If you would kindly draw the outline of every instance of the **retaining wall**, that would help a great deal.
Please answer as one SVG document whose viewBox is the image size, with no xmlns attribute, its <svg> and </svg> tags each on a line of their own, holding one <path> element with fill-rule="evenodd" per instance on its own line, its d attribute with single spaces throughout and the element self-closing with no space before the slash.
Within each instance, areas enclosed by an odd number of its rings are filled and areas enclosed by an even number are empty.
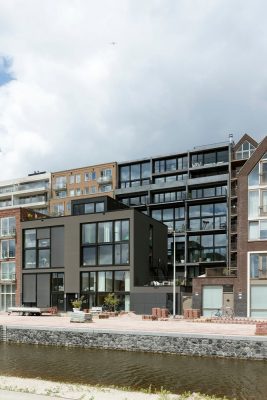
<svg viewBox="0 0 267 400">
<path fill-rule="evenodd" d="M 121 332 L 101 330 L 74 329 L 51 328 L 49 329 L 40 327 L 31 329 L 22 327 L 6 326 L 6 343 L 18 343 L 48 345 L 63 346 L 76 346 L 86 348 L 93 348 L 161 353 L 166 353 L 183 355 L 206 356 L 233 357 L 243 359 L 267 359 L 267 337 L 245 337 L 190 334 L 164 333 L 130 332 Z"/>
</svg>

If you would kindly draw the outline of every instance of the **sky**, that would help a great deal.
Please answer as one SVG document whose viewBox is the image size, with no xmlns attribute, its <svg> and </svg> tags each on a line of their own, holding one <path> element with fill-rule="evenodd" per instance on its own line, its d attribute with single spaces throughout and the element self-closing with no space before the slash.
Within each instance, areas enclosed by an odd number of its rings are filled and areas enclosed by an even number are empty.
<svg viewBox="0 0 267 400">
<path fill-rule="evenodd" d="M 199 145 L 227 141 L 231 132 L 236 143 L 246 132 L 259 142 L 267 133 L 267 4 L 265 0 L 23 0 L 0 0 L 0 179 L 4 180 L 26 176 L 34 171 L 56 171 L 109 162 L 131 160 L 185 151 Z"/>
</svg>

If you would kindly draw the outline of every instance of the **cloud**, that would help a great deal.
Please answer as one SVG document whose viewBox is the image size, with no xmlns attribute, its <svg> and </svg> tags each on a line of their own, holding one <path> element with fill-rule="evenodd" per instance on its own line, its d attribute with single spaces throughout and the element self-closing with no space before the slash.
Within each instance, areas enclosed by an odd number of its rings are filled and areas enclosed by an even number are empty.
<svg viewBox="0 0 267 400">
<path fill-rule="evenodd" d="M 233 133 L 236 142 L 243 133 L 249 133 L 260 141 L 265 136 L 267 98 L 266 71 L 267 32 L 265 17 L 267 6 L 264 1 L 251 2 L 247 0 L 233 2 L 229 0 L 148 0 L 142 3 L 131 0 L 107 1 L 53 0 L 1 0 L 0 5 L 0 47 L 3 60 L 12 60 L 12 64 L 1 67 L 15 79 L 0 87 L 0 125 L 1 165 L 0 180 L 26 175 L 35 170 L 54 171 L 111 161 L 142 158 L 153 155 L 184 151 L 196 145 L 226 141 L 229 133 Z"/>
</svg>

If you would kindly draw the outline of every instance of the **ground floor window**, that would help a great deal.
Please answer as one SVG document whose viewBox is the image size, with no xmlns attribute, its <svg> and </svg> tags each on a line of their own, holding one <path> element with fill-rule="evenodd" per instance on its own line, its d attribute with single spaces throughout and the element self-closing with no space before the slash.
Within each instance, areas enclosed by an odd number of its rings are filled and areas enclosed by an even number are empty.
<svg viewBox="0 0 267 400">
<path fill-rule="evenodd" d="M 15 284 L 3 284 L 1 285 L 0 286 L 1 295 L 0 298 L 0 309 L 1 311 L 5 311 L 9 308 L 7 307 L 15 306 L 15 291 L 16 289 Z"/>
<path fill-rule="evenodd" d="M 130 311 L 130 297 L 129 293 L 130 289 L 130 271 L 91 271 L 89 272 L 81 272 L 80 284 L 81 294 L 84 298 L 83 308 L 90 308 L 94 306 L 103 306 L 104 300 L 108 293 L 114 293 L 120 302 L 116 310 L 121 310 Z"/>
<path fill-rule="evenodd" d="M 255 253 L 257 252 L 250 252 L 248 259 L 249 263 L 248 282 L 248 291 L 249 295 L 248 308 L 248 316 L 258 318 L 267 318 L 267 252 Z"/>
</svg>

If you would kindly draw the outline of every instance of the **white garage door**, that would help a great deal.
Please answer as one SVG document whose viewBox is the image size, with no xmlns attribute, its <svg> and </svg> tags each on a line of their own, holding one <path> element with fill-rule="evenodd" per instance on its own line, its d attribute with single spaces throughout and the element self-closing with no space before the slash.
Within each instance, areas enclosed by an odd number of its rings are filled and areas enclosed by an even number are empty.
<svg viewBox="0 0 267 400">
<path fill-rule="evenodd" d="M 251 288 L 251 311 L 250 313 L 251 317 L 267 318 L 267 285 L 257 285 L 252 285 Z"/>
<path fill-rule="evenodd" d="M 220 309 L 222 307 L 223 301 L 223 286 L 218 285 L 214 285 L 212 286 L 203 286 L 203 298 L 202 315 L 205 316 L 210 316 L 216 312 L 216 310 Z"/>
</svg>

